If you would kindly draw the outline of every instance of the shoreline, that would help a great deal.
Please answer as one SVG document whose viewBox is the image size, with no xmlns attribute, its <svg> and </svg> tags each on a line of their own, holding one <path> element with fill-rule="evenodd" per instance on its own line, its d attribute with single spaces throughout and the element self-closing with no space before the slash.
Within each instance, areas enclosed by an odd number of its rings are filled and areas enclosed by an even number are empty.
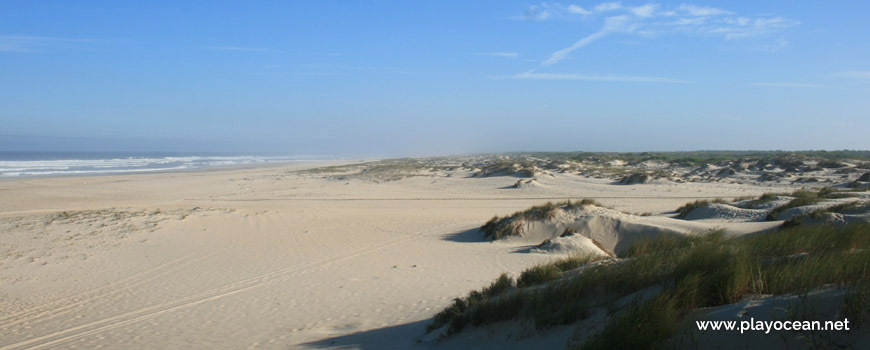
<svg viewBox="0 0 870 350">
<path fill-rule="evenodd" d="M 0 176 L 0 182 L 33 179 L 70 178 L 102 177 L 117 176 L 150 175 L 166 174 L 189 173 L 196 173 L 216 171 L 224 171 L 245 170 L 265 168 L 291 167 L 295 165 L 305 164 L 314 167 L 351 164 L 357 162 L 366 162 L 382 159 L 380 158 L 353 158 L 351 159 L 321 160 L 303 160 L 287 161 L 265 162 L 243 164 L 221 165 L 181 169 L 139 170 L 126 172 L 106 173 L 68 174 L 33 175 L 15 176 Z"/>
</svg>

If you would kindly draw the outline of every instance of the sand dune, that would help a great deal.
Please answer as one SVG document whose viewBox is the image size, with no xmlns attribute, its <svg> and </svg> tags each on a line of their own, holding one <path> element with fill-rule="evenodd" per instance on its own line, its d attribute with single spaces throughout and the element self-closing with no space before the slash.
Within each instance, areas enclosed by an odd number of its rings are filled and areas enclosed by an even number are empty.
<svg viewBox="0 0 870 350">
<path fill-rule="evenodd" d="M 575 225 L 609 252 L 618 251 L 642 231 L 661 230 L 702 231 L 728 222 L 699 222 L 625 214 L 617 211 L 665 213 L 693 199 L 755 195 L 772 190 L 770 186 L 722 183 L 612 185 L 612 181 L 563 172 L 537 178 L 538 185 L 518 191 L 510 189 L 518 180 L 509 176 L 473 177 L 474 170 L 451 169 L 383 179 L 356 177 L 337 178 L 298 170 L 325 164 L 296 164 L 288 166 L 137 175 L 16 179 L 0 181 L 0 314 L 0 349 L 83 348 L 302 348 L 353 345 L 371 348 L 410 347 L 424 332 L 424 322 L 457 296 L 484 285 L 503 272 L 513 273 L 552 257 L 548 254 L 527 251 L 548 237 L 531 234 L 521 239 L 495 242 L 484 241 L 477 228 L 493 215 L 504 215 L 549 200 L 592 197 L 618 210 L 605 216 L 577 213 Z M 755 232 L 768 222 L 730 225 L 736 232 Z M 373 334 L 400 334 L 404 337 L 358 338 Z"/>
</svg>

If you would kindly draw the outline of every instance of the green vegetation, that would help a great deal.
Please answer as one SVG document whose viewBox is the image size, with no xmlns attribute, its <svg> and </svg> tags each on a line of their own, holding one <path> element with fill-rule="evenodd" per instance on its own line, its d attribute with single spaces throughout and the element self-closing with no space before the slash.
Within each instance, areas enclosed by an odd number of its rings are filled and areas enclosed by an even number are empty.
<svg viewBox="0 0 870 350">
<path fill-rule="evenodd" d="M 533 286 L 560 278 L 565 271 L 573 270 L 600 258 L 586 255 L 573 255 L 559 259 L 548 264 L 537 265 L 522 272 L 516 282 L 506 274 L 503 274 L 490 285 L 479 291 L 473 291 L 463 298 L 455 298 L 453 304 L 434 316 L 433 322 L 427 328 L 427 332 L 437 329 L 449 323 L 448 332 L 452 333 L 461 330 L 464 326 L 464 321 L 454 321 L 463 317 L 463 313 L 470 309 L 484 307 L 496 313 L 492 315 L 479 315 L 497 322 L 503 316 L 511 316 L 490 308 L 496 305 L 504 306 L 519 299 L 511 299 L 510 293 L 517 288 Z"/>
<path fill-rule="evenodd" d="M 411 177 L 424 176 L 434 176 L 433 172 L 440 171 L 447 171 L 462 168 L 461 165 L 455 164 L 447 158 L 422 158 L 418 159 L 410 158 L 401 158 L 343 165 L 330 166 L 301 170 L 297 172 L 301 173 L 312 174 L 321 174 L 326 175 L 331 178 L 339 179 L 356 178 L 365 180 L 386 181 L 393 181 Z"/>
<path fill-rule="evenodd" d="M 573 264 L 561 265 L 557 262 L 533 267 L 520 276 L 521 283 L 514 283 L 505 275 L 482 291 L 457 300 L 449 307 L 437 315 L 430 327 L 430 331 L 447 325 L 448 336 L 468 326 L 477 326 L 505 320 L 524 319 L 533 320 L 536 328 L 542 329 L 583 319 L 600 310 L 607 310 L 612 316 L 603 330 L 580 348 L 593 349 L 634 348 L 660 348 L 684 326 L 684 319 L 693 309 L 735 303 L 749 294 L 802 294 L 823 286 L 832 285 L 850 289 L 844 307 L 847 312 L 868 319 L 867 305 L 870 300 L 870 267 L 870 224 L 856 224 L 841 228 L 826 226 L 797 227 L 769 233 L 739 238 L 727 238 L 721 231 L 701 236 L 668 235 L 636 242 L 619 260 L 604 264 L 588 265 L 578 273 L 565 273 Z M 615 302 L 629 298 L 636 300 L 621 312 Z"/>
<path fill-rule="evenodd" d="M 699 165 L 732 161 L 747 161 L 767 159 L 776 160 L 780 163 L 785 164 L 792 159 L 805 160 L 843 160 L 847 159 L 858 160 L 870 160 L 870 151 L 858 151 L 844 150 L 842 151 L 799 151 L 795 152 L 783 151 L 700 151 L 678 152 L 649 152 L 629 153 L 607 152 L 547 153 L 528 153 L 528 155 L 539 157 L 545 157 L 553 159 L 570 159 L 579 161 L 590 160 L 602 160 L 606 161 L 619 159 L 632 163 L 654 160 L 687 165 Z"/>
<path fill-rule="evenodd" d="M 858 329 L 866 329 L 866 322 L 870 321 L 870 284 L 865 282 L 851 285 L 844 299 L 844 316 L 854 323 Z"/>
<path fill-rule="evenodd" d="M 591 256 L 583 255 L 577 255 L 556 260 L 552 263 L 536 265 L 522 272 L 517 279 L 517 287 L 526 287 L 536 285 L 554 280 L 562 277 L 563 273 L 577 268 L 598 259 Z"/>
<path fill-rule="evenodd" d="M 847 165 L 841 162 L 833 160 L 823 160 L 818 163 L 818 166 L 824 168 L 842 168 L 847 167 Z"/>
<path fill-rule="evenodd" d="M 843 214 L 865 211 L 870 209 L 870 203 L 863 202 L 859 201 L 852 201 L 839 204 L 820 210 L 821 211 Z"/>
<path fill-rule="evenodd" d="M 793 192 L 790 196 L 795 198 L 785 204 L 774 208 L 767 215 L 767 220 L 770 221 L 778 220 L 780 214 L 788 209 L 812 205 L 821 202 L 826 199 L 855 197 L 854 194 L 836 191 L 826 187 L 817 192 L 802 190 Z"/>
<path fill-rule="evenodd" d="M 750 209 L 757 209 L 763 205 L 774 201 L 777 196 L 786 196 L 789 194 L 777 193 L 763 193 L 758 199 L 750 201 L 745 204 L 745 208 Z"/>
<path fill-rule="evenodd" d="M 831 199 L 854 198 L 861 197 L 858 193 L 863 191 L 852 189 L 837 189 L 829 187 L 825 187 L 816 191 L 810 190 L 800 190 L 790 193 L 765 193 L 756 199 L 745 202 L 742 206 L 748 209 L 758 209 L 767 204 L 772 202 L 778 197 L 784 196 L 793 198 L 785 204 L 772 209 L 766 219 L 770 221 L 777 220 L 780 214 L 786 210 L 798 207 L 816 204 L 823 201 Z M 816 212 L 814 218 L 819 218 L 822 213 L 829 210 L 825 209 Z M 831 208 L 840 208 L 839 204 Z M 808 215 L 800 215 L 801 219 Z"/>
<path fill-rule="evenodd" d="M 434 316 L 433 323 L 427 327 L 427 332 L 439 328 L 454 319 L 461 316 L 470 306 L 474 306 L 486 302 L 491 298 L 499 295 L 515 287 L 514 281 L 507 274 L 503 274 L 491 284 L 480 291 L 473 291 L 465 298 L 456 298 L 452 305 Z"/>
<path fill-rule="evenodd" d="M 533 162 L 522 160 L 524 161 L 496 161 L 482 166 L 480 170 L 476 176 L 484 177 L 498 175 L 517 176 L 527 178 L 531 178 L 535 176 L 536 167 Z"/>
<path fill-rule="evenodd" d="M 817 196 L 821 198 L 831 199 L 859 197 L 859 195 L 855 193 L 856 191 L 845 190 L 847 191 L 838 190 L 828 187 L 824 187 L 818 191 Z"/>
<path fill-rule="evenodd" d="M 830 213 L 844 214 L 864 212 L 870 211 L 870 203 L 856 201 L 852 201 L 839 204 L 829 207 L 815 210 L 806 214 L 797 215 L 787 220 L 782 224 L 782 228 L 788 228 L 802 225 L 808 219 L 813 219 L 822 221 L 828 219 Z"/>
<path fill-rule="evenodd" d="M 463 170 L 467 171 L 477 169 L 474 177 L 509 176 L 532 178 L 542 169 L 562 173 L 569 172 L 600 178 L 622 179 L 629 184 L 656 178 L 674 178 L 678 181 L 720 181 L 722 175 L 729 175 L 733 172 L 751 171 L 757 174 L 764 173 L 759 180 L 785 180 L 779 172 L 768 172 L 776 167 L 791 173 L 824 170 L 810 163 L 817 162 L 830 166 L 840 166 L 843 159 L 858 164 L 858 167 L 838 168 L 843 174 L 864 170 L 870 160 L 870 151 L 839 151 L 835 152 L 815 151 L 790 152 L 778 151 L 694 151 L 683 152 L 609 153 L 605 152 L 519 153 L 486 154 L 446 157 L 388 159 L 370 162 L 324 167 L 298 171 L 310 174 L 321 174 L 325 177 L 341 180 L 351 178 L 374 181 L 389 181 L 421 176 L 447 176 L 439 171 Z M 641 164 L 647 162 L 658 162 L 666 165 L 696 168 L 689 176 L 670 167 L 648 167 Z M 819 180 L 810 177 L 788 178 L 792 182 L 811 182 Z M 625 165 L 615 165 L 612 161 L 621 161 Z M 854 186 L 862 185 L 855 181 Z M 716 165 L 708 169 L 707 165 Z"/>
<path fill-rule="evenodd" d="M 715 199 L 711 200 L 697 200 L 693 202 L 688 203 L 676 209 L 678 218 L 682 218 L 686 217 L 689 213 L 695 209 L 700 208 L 706 207 L 714 203 L 729 204 L 729 202 L 722 199 Z"/>
<path fill-rule="evenodd" d="M 570 199 L 565 201 L 556 203 L 548 202 L 542 205 L 534 206 L 525 210 L 516 212 L 509 216 L 503 217 L 495 216 L 481 227 L 485 237 L 497 240 L 520 234 L 522 226 L 528 221 L 550 219 L 554 218 L 559 209 L 566 210 L 570 210 L 589 205 L 602 206 L 592 199 L 584 199 L 572 202 Z"/>
</svg>

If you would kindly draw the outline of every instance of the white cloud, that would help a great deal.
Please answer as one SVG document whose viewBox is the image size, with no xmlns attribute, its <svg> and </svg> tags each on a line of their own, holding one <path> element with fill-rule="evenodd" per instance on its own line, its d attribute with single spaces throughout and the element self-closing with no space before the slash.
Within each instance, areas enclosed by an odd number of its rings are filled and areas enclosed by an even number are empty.
<svg viewBox="0 0 870 350">
<path fill-rule="evenodd" d="M 776 87 L 797 88 L 819 88 L 824 86 L 816 84 L 803 83 L 783 82 L 759 82 L 755 83 L 748 84 L 752 86 L 769 87 Z"/>
<path fill-rule="evenodd" d="M 587 10 L 581 7 L 581 6 L 571 4 L 573 5 L 567 5 L 567 11 L 571 13 L 585 15 L 592 14 L 592 11 Z"/>
<path fill-rule="evenodd" d="M 629 19 L 625 16 L 614 16 L 605 19 L 605 25 L 597 32 L 588 35 L 580 39 L 570 46 L 552 53 L 548 59 L 542 62 L 541 66 L 549 66 L 557 63 L 567 58 L 570 53 L 612 33 L 623 31 L 629 31 L 633 29 L 627 25 Z"/>
<path fill-rule="evenodd" d="M 590 8 L 586 8 L 576 5 L 563 5 L 559 3 L 543 3 L 529 7 L 524 18 L 528 20 L 541 21 L 547 20 L 580 18 L 586 20 L 595 20 L 606 15 L 617 17 L 620 13 L 631 16 L 634 23 L 637 27 L 644 27 L 644 31 L 637 31 L 637 33 L 646 33 L 676 31 L 721 36 L 727 39 L 732 39 L 769 34 L 784 30 L 799 24 L 800 22 L 782 17 L 769 15 L 757 16 L 738 15 L 734 12 L 714 7 L 683 4 L 676 7 L 662 8 L 659 4 L 651 3 L 640 6 L 626 6 L 618 2 L 604 2 Z M 672 18 L 672 21 L 660 21 L 655 19 Z"/>
<path fill-rule="evenodd" d="M 773 33 L 800 24 L 800 22 L 780 17 L 764 18 L 757 18 L 753 19 L 745 17 L 739 17 L 735 18 L 725 18 L 719 21 L 713 27 L 707 28 L 703 28 L 707 33 L 724 35 L 725 39 L 737 39 L 746 37 L 757 36 Z"/>
<path fill-rule="evenodd" d="M 675 26 L 696 26 L 706 24 L 708 20 L 704 17 L 695 17 L 687 18 L 683 17 L 685 18 L 680 18 L 675 21 L 670 23 Z"/>
<path fill-rule="evenodd" d="M 586 35 L 567 47 L 554 52 L 541 63 L 541 67 L 553 65 L 567 58 L 571 53 L 596 41 L 615 33 L 628 33 L 648 37 L 655 37 L 661 33 L 674 32 L 705 35 L 719 36 L 727 40 L 766 35 L 778 32 L 799 24 L 799 22 L 781 17 L 762 16 L 758 17 L 735 16 L 733 12 L 717 8 L 684 4 L 668 9 L 660 9 L 660 5 L 652 3 L 640 6 L 624 6 L 619 2 L 603 2 L 589 10 L 575 5 L 564 6 L 558 3 L 550 4 L 546 3 L 530 6 L 525 18 L 533 20 L 543 20 L 580 14 L 585 19 L 601 18 L 603 12 L 614 13 L 610 16 L 604 17 L 602 27 L 597 31 Z M 780 49 L 789 43 L 783 39 L 779 39 L 772 44 L 756 46 L 758 50 L 772 52 Z M 672 18 L 665 21 L 655 20 L 663 17 Z"/>
<path fill-rule="evenodd" d="M 712 16 L 733 14 L 733 12 L 717 8 L 709 7 L 702 7 L 693 5 L 683 4 L 676 8 L 676 12 L 681 12 L 691 16 Z"/>
<path fill-rule="evenodd" d="M 563 5 L 559 3 L 542 3 L 538 5 L 529 5 L 523 17 L 514 17 L 514 19 L 521 19 L 529 21 L 543 21 L 552 19 L 563 18 L 576 15 L 590 15 L 596 12 L 594 12 L 575 4 Z"/>
<path fill-rule="evenodd" d="M 629 34 L 642 37 L 655 37 L 667 33 L 677 33 L 718 37 L 727 40 L 737 40 L 750 37 L 763 37 L 769 42 L 761 45 L 757 42 L 751 43 L 757 50 L 771 52 L 779 50 L 788 45 L 788 41 L 770 36 L 801 23 L 798 21 L 770 15 L 749 16 L 735 14 L 734 12 L 714 7 L 683 4 L 676 7 L 663 7 L 654 3 L 638 6 L 625 6 L 618 2 L 604 2 L 588 9 L 574 5 L 565 6 L 558 3 L 550 4 L 546 3 L 530 6 L 525 19 L 534 20 L 563 19 L 578 18 L 584 20 L 603 22 L 598 30 L 585 35 L 570 45 L 553 52 L 539 64 L 538 69 L 553 66 L 569 58 L 572 53 L 593 43 L 615 34 Z M 602 80 L 614 78 L 607 76 L 592 76 L 560 75 L 547 76 L 547 79 L 555 79 L 559 76 L 573 79 Z M 524 73 L 523 78 L 530 79 L 532 72 Z M 535 79 L 541 79 L 546 76 L 538 73 Z"/>
<path fill-rule="evenodd" d="M 655 4 L 648 4 L 643 6 L 633 7 L 628 10 L 633 14 L 639 17 L 645 18 L 654 17 L 654 13 L 659 5 Z"/>
<path fill-rule="evenodd" d="M 562 74 L 548 73 L 537 73 L 530 71 L 511 76 L 501 77 L 491 77 L 495 78 L 526 79 L 533 80 L 569 80 L 592 81 L 628 82 L 657 83 L 671 83 L 689 84 L 694 83 L 690 81 L 661 77 L 639 76 L 625 76 L 603 75 Z"/>
<path fill-rule="evenodd" d="M 596 12 L 604 12 L 616 10 L 623 8 L 620 2 L 606 2 L 598 5 L 594 8 Z"/>
<path fill-rule="evenodd" d="M 550 18 L 551 14 L 549 9 L 549 5 L 545 3 L 541 5 L 530 5 L 527 10 L 525 14 L 525 19 L 532 21 L 541 21 Z"/>
<path fill-rule="evenodd" d="M 540 66 L 549 66 L 557 63 L 567 58 L 570 53 L 595 41 L 608 35 L 610 33 L 604 30 L 602 30 L 591 34 L 579 40 L 570 46 L 552 53 L 549 58 L 542 62 Z"/>
</svg>

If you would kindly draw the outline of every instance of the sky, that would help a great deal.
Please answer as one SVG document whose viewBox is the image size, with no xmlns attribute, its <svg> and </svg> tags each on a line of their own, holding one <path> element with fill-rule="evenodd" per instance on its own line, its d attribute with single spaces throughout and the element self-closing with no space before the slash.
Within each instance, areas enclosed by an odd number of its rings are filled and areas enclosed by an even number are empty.
<svg viewBox="0 0 870 350">
<path fill-rule="evenodd" d="M 529 1 L 153 1 L 0 1 L 0 151 L 145 151 L 419 155 L 520 151 L 617 151 L 870 149 L 870 1 L 854 1 L 539 2 Z"/>
</svg>

